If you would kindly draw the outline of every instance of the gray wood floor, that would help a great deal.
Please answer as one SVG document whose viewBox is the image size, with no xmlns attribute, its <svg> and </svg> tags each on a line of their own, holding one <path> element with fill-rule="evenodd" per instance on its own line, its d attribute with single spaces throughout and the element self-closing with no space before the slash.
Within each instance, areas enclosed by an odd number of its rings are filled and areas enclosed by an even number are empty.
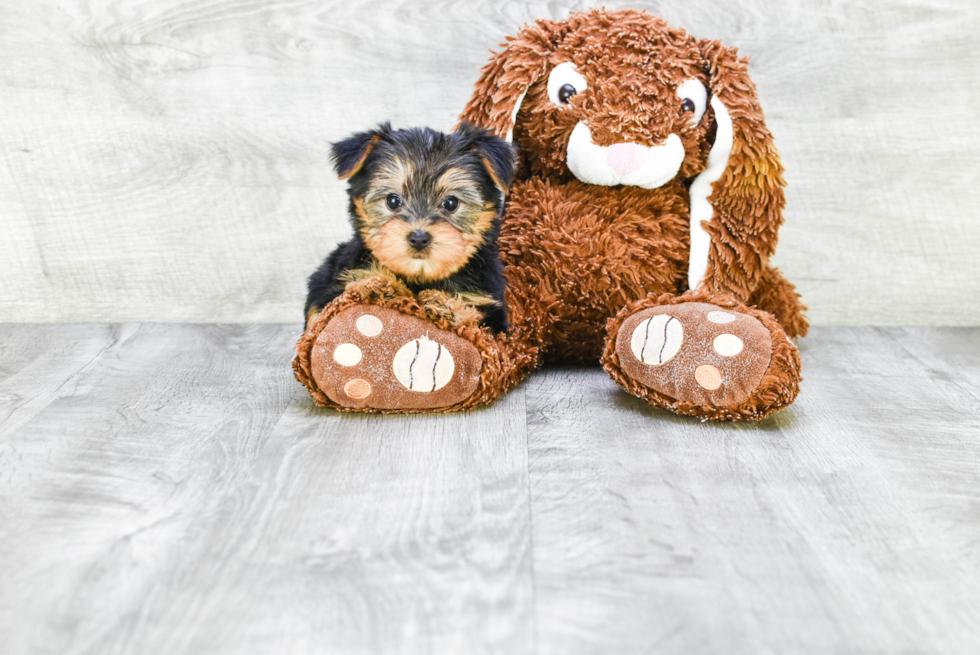
<svg viewBox="0 0 980 655">
<path fill-rule="evenodd" d="M 288 364 L 296 325 L 10 325 L 0 327 L 0 641 L 2 653 L 597 653 L 980 653 L 980 329 L 818 328 L 802 343 L 806 380 L 797 405 L 757 425 L 709 425 L 649 408 L 617 389 L 599 368 L 552 368 L 541 372 L 493 407 L 467 415 L 396 417 L 349 416 L 317 409 L 293 380 Z"/>
</svg>

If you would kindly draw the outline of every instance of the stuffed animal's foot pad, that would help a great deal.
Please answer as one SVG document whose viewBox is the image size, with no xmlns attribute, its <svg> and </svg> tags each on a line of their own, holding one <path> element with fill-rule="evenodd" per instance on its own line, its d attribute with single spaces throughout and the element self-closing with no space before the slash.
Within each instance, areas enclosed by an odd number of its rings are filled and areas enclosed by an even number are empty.
<svg viewBox="0 0 980 655">
<path fill-rule="evenodd" d="M 691 302 L 650 308 L 636 313 L 625 320 L 618 333 L 616 347 L 623 372 L 635 380 L 671 398 L 696 405 L 712 405 L 716 407 L 730 407 L 747 399 L 760 383 L 770 363 L 773 347 L 771 334 L 759 320 L 751 316 L 705 303 Z"/>
<path fill-rule="evenodd" d="M 423 319 L 406 315 L 392 309 L 370 305 L 359 305 L 342 311 L 329 321 L 315 341 L 311 354 L 311 371 L 317 386 L 334 402 L 344 407 L 395 410 L 435 409 L 449 406 L 464 400 L 474 392 L 478 383 L 482 364 L 480 353 L 472 343 L 453 333 L 436 327 Z"/>
</svg>

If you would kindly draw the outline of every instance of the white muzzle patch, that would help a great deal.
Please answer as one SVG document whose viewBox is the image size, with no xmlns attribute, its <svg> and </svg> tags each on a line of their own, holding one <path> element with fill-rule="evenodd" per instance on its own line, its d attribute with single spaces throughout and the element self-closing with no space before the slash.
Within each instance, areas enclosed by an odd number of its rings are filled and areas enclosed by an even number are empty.
<svg viewBox="0 0 980 655">
<path fill-rule="evenodd" d="M 664 144 L 657 146 L 647 146 L 626 142 L 603 147 L 593 143 L 591 129 L 581 120 L 571 132 L 567 149 L 567 165 L 576 178 L 585 183 L 604 186 L 627 185 L 648 189 L 658 188 L 675 177 L 685 159 L 685 152 L 680 136 L 670 133 Z"/>
</svg>

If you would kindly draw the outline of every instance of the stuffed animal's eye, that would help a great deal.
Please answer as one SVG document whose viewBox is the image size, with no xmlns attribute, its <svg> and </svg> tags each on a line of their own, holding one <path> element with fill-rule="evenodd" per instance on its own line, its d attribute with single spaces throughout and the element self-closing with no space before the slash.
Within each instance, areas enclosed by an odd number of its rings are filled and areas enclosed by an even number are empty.
<svg viewBox="0 0 980 655">
<path fill-rule="evenodd" d="M 453 196 L 448 196 L 443 200 L 441 204 L 442 208 L 449 212 L 453 212 L 457 209 L 458 205 L 458 199 Z"/>
<path fill-rule="evenodd" d="M 555 67 L 549 75 L 547 88 L 549 99 L 558 106 L 568 105 L 572 97 L 588 88 L 588 84 L 583 76 L 579 73 L 571 62 L 565 62 Z"/>
<path fill-rule="evenodd" d="M 703 84 L 698 80 L 694 79 L 689 79 L 684 82 L 678 87 L 676 92 L 678 97 L 682 99 L 681 108 L 681 113 L 691 113 L 689 123 L 693 126 L 697 126 L 702 118 L 706 108 L 707 102 L 707 90 Z"/>
<path fill-rule="evenodd" d="M 389 209 L 394 210 L 401 206 L 402 202 L 399 196 L 394 193 L 390 193 L 386 198 L 386 204 Z"/>
</svg>

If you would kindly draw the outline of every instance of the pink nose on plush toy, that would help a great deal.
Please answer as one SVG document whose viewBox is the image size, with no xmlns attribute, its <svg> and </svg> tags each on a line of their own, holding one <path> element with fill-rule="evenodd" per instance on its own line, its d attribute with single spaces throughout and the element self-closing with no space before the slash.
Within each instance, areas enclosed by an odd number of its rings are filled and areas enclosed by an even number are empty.
<svg viewBox="0 0 980 655">
<path fill-rule="evenodd" d="M 613 169 L 621 175 L 626 175 L 638 169 L 645 163 L 648 153 L 648 149 L 640 145 L 632 143 L 620 143 L 606 147 L 606 161 Z"/>
</svg>

